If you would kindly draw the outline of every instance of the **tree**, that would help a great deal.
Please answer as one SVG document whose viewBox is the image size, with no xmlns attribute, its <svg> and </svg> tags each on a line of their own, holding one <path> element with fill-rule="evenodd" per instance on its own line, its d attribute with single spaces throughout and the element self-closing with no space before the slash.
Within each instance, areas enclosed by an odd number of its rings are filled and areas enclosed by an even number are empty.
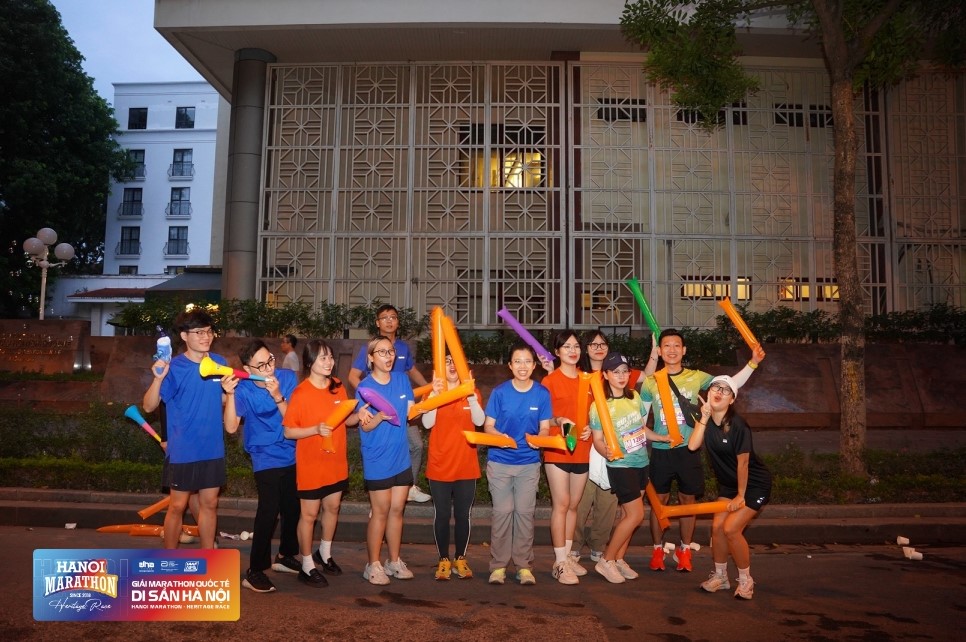
<svg viewBox="0 0 966 642">
<path fill-rule="evenodd" d="M 43 227 L 54 227 L 62 240 L 74 245 L 77 257 L 63 270 L 78 273 L 99 273 L 103 254 L 106 200 L 112 178 L 118 178 L 131 170 L 125 155 L 111 136 L 118 130 L 111 106 L 94 92 L 92 80 L 82 71 L 82 58 L 62 25 L 58 12 L 47 0 L 0 0 L 0 88 L 0 238 L 0 317 L 16 316 L 40 288 L 38 270 L 28 270 L 22 243 Z"/>
<path fill-rule="evenodd" d="M 921 58 L 927 54 L 949 69 L 962 69 L 966 56 L 966 11 L 961 0 L 812 0 L 796 2 L 770 2 L 742 0 L 712 0 L 693 2 L 670 0 L 637 0 L 626 5 L 620 22 L 625 35 L 649 52 L 645 68 L 658 84 L 670 88 L 676 105 L 698 112 L 699 120 L 708 128 L 718 127 L 718 111 L 756 88 L 756 80 L 741 69 L 735 26 L 762 11 L 785 11 L 791 26 L 800 25 L 821 43 L 830 80 L 834 144 L 833 190 L 833 262 L 840 293 L 841 353 L 841 452 L 844 471 L 861 476 L 868 475 L 861 457 L 866 438 L 863 311 L 862 291 L 858 271 L 854 200 L 857 145 L 853 116 L 855 95 L 865 84 L 875 88 L 890 85 L 916 72 Z"/>
</svg>

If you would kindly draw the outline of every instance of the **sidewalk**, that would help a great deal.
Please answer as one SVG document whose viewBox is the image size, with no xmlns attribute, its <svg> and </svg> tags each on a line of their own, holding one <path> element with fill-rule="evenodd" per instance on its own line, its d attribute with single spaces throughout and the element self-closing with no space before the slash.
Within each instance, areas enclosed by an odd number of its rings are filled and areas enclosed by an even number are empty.
<svg viewBox="0 0 966 642">
<path fill-rule="evenodd" d="M 750 544 L 875 544 L 894 543 L 899 534 L 918 544 L 961 544 L 966 541 L 966 503 L 939 504 L 793 505 L 768 505 L 745 533 Z M 40 489 L 0 488 L 0 525 L 62 528 L 71 522 L 81 529 L 94 529 L 107 525 L 142 523 L 136 512 L 156 502 L 162 496 L 103 492 Z M 255 499 L 224 497 L 220 500 L 217 531 L 235 534 L 252 528 L 256 503 Z M 406 543 L 431 544 L 435 541 L 432 528 L 433 510 L 432 505 L 408 503 L 403 536 Z M 345 502 L 342 507 L 338 535 L 341 541 L 364 542 L 368 513 L 368 504 Z M 490 505 L 480 505 L 473 509 L 471 544 L 483 544 L 489 538 Z M 539 506 L 536 514 L 535 545 L 549 546 L 549 507 Z M 695 540 L 704 547 L 710 542 L 710 516 L 699 516 Z M 647 527 L 637 530 L 633 544 L 650 545 L 650 536 Z M 163 514 L 158 514 L 146 521 L 153 524 L 162 524 Z M 676 537 L 676 530 L 672 524 L 671 534 Z"/>
</svg>

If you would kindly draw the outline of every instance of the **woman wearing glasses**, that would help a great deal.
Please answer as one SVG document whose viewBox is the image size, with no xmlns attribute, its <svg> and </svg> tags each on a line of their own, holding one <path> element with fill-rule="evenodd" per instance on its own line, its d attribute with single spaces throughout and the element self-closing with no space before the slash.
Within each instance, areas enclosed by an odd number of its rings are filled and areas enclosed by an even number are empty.
<svg viewBox="0 0 966 642">
<path fill-rule="evenodd" d="M 259 593 L 273 592 L 276 588 L 264 572 L 269 568 L 282 573 L 299 573 L 301 565 L 295 558 L 299 549 L 297 535 L 300 508 L 296 496 L 296 443 L 286 436 L 282 421 L 297 382 L 296 374 L 288 370 L 276 370 L 274 357 L 261 339 L 251 339 L 238 353 L 241 364 L 248 373 L 265 377 L 264 381 L 242 380 L 232 376 L 224 377 L 221 385 L 226 398 L 223 416 L 226 431 L 230 434 L 236 433 L 243 419 L 245 423 L 243 434 L 244 448 L 251 458 L 258 496 L 250 556 L 250 565 L 243 581 L 243 586 Z M 278 555 L 273 562 L 271 557 L 272 537 L 278 519 L 281 525 Z"/>
<path fill-rule="evenodd" d="M 308 342 L 302 350 L 303 379 L 292 394 L 284 419 L 286 437 L 296 440 L 296 482 L 301 514 L 298 527 L 298 541 L 302 558 L 299 580 L 312 587 L 324 587 L 329 583 L 322 573 L 334 576 L 342 575 L 342 570 L 332 557 L 332 545 L 340 511 L 342 494 L 348 490 L 348 470 L 346 428 L 328 426 L 325 421 L 339 405 L 348 401 L 346 390 L 341 381 L 333 376 L 336 361 L 331 347 L 323 341 L 315 339 Z M 321 540 L 317 551 L 312 551 L 314 529 L 321 510 Z M 358 413 L 353 413 L 345 420 L 345 426 L 355 426 L 358 422 Z M 331 440 L 331 451 L 324 449 L 326 437 Z"/>
<path fill-rule="evenodd" d="M 707 393 L 707 400 L 701 406 L 701 414 L 688 441 L 688 448 L 693 451 L 706 447 L 718 485 L 718 499 L 729 501 L 727 511 L 714 514 L 712 526 L 712 545 L 715 570 L 701 586 L 705 591 L 731 590 L 727 572 L 729 553 L 739 569 L 735 597 L 749 600 L 753 598 L 754 582 L 750 574 L 750 551 L 743 532 L 748 523 L 753 519 L 769 500 L 772 481 L 771 474 L 754 451 L 751 431 L 744 419 L 735 413 L 733 405 L 737 395 L 738 386 L 731 376 L 723 375 L 713 378 Z"/>
<path fill-rule="evenodd" d="M 381 336 L 370 340 L 366 350 L 369 375 L 359 383 L 358 389 L 371 389 L 392 405 L 398 426 L 390 423 L 383 411 L 375 412 L 374 408 L 364 407 L 359 411 L 361 448 L 365 485 L 369 495 L 372 510 L 367 530 L 367 545 L 369 560 L 363 575 L 371 584 L 388 585 L 390 575 L 400 579 L 410 579 L 414 576 L 400 556 L 404 508 L 414 481 L 407 434 L 408 409 L 415 401 L 407 373 L 393 370 L 397 354 L 392 341 L 386 337 Z M 384 567 L 380 562 L 381 545 L 384 537 L 387 543 L 389 556 Z"/>
</svg>

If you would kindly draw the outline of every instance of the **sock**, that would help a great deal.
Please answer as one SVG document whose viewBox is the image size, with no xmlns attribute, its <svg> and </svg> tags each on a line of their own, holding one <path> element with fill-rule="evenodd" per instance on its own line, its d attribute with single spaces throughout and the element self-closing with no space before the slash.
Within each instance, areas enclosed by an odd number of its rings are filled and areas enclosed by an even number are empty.
<svg viewBox="0 0 966 642">
<path fill-rule="evenodd" d="M 321 540 L 318 551 L 323 561 L 326 562 L 331 558 L 331 549 L 332 541 Z"/>
<path fill-rule="evenodd" d="M 679 547 L 678 551 L 682 551 L 686 549 L 690 551 L 690 545 L 689 543 L 687 544 L 682 541 L 679 546 Z"/>
<path fill-rule="evenodd" d="M 653 548 L 656 550 L 659 549 L 663 549 L 663 543 L 658 543 L 660 544 L 654 544 Z"/>
<path fill-rule="evenodd" d="M 555 562 L 562 562 L 566 561 L 567 549 L 564 547 L 552 547 L 555 555 Z"/>
<path fill-rule="evenodd" d="M 739 582 L 745 582 L 751 579 L 750 574 L 750 567 L 744 569 L 738 568 L 739 578 Z"/>
<path fill-rule="evenodd" d="M 573 540 L 566 540 L 565 543 L 566 555 L 569 556 L 572 550 L 573 546 Z"/>
<path fill-rule="evenodd" d="M 311 555 L 305 555 L 302 559 L 302 569 L 307 575 L 316 568 Z"/>
<path fill-rule="evenodd" d="M 723 563 L 719 563 L 715 562 L 715 574 L 719 577 L 723 577 L 721 578 L 727 577 L 727 568 L 728 564 L 727 562 Z"/>
</svg>

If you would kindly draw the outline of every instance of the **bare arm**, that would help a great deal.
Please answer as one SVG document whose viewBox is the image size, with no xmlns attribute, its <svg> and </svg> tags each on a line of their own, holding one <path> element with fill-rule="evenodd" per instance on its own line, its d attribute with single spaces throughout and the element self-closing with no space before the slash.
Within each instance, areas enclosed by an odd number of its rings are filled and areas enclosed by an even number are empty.
<svg viewBox="0 0 966 642">
<path fill-rule="evenodd" d="M 223 419 L 226 432 L 230 434 L 235 434 L 239 427 L 241 420 L 237 415 L 237 411 L 235 401 L 235 389 L 239 381 L 233 376 L 226 376 L 221 382 L 223 393 L 226 399 L 223 414 Z"/>
</svg>

